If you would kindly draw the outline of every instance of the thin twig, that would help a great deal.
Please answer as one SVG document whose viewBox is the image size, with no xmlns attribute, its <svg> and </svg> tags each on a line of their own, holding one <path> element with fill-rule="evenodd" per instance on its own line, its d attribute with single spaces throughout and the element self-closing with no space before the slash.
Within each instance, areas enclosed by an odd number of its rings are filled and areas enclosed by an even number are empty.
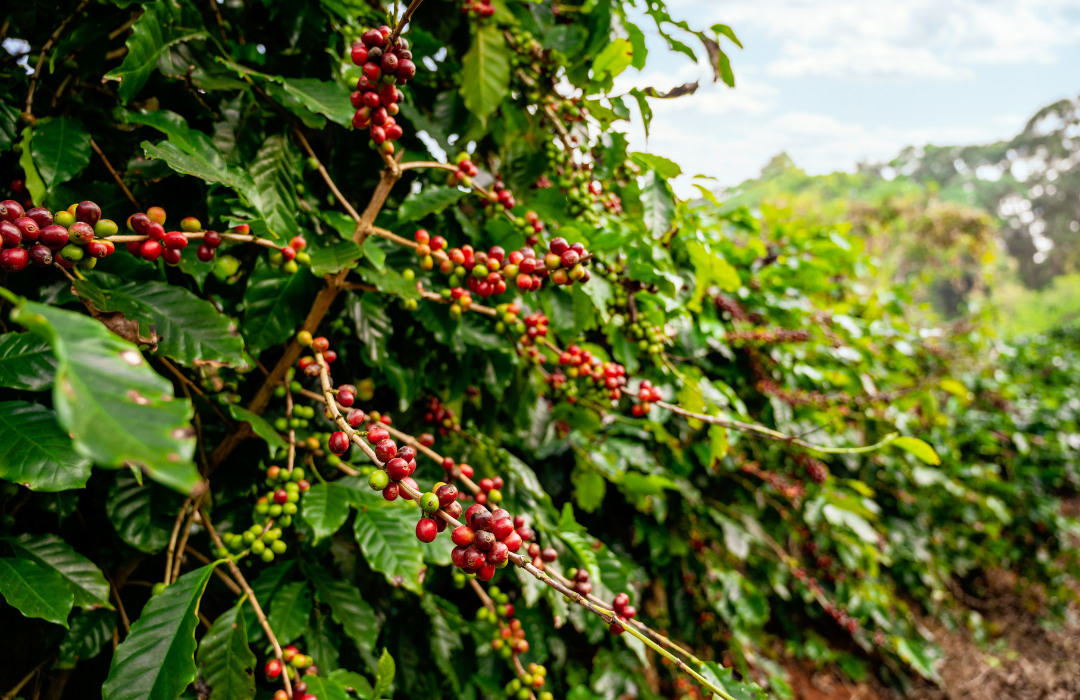
<svg viewBox="0 0 1080 700">
<path fill-rule="evenodd" d="M 207 400 L 207 402 L 227 426 L 231 428 L 235 427 L 233 421 L 226 416 L 211 402 L 206 397 L 203 391 L 189 378 L 164 357 L 158 357 L 157 359 L 175 376 L 180 380 L 182 384 L 192 389 L 202 398 Z"/>
<path fill-rule="evenodd" d="M 20 691 L 45 665 L 54 660 L 55 655 L 50 655 L 36 666 L 14 687 L 2 696 L 2 700 L 11 700 L 17 697 Z"/>
<path fill-rule="evenodd" d="M 284 669 L 286 663 L 281 647 L 254 593 L 233 560 L 229 557 L 227 564 L 234 578 L 238 582 L 251 605 L 259 622 L 271 643 L 276 657 Z M 201 508 L 199 512 L 203 523 L 206 527 L 218 549 L 225 549 L 224 545 L 205 512 Z M 289 698 L 293 697 L 292 685 L 287 672 L 283 672 L 282 676 L 286 692 Z"/>
<path fill-rule="evenodd" d="M 90 143 L 92 148 L 102 160 L 106 167 L 122 190 L 139 212 L 143 210 L 141 205 L 119 175 L 101 149 L 92 137 Z"/>
<path fill-rule="evenodd" d="M 410 19 L 412 15 L 419 6 L 423 0 L 413 0 L 402 15 L 388 39 L 387 44 L 391 46 L 396 43 L 401 32 Z"/>
<path fill-rule="evenodd" d="M 198 495 L 188 516 L 183 529 L 180 541 L 173 565 L 172 572 L 172 579 L 170 583 L 175 582 L 179 576 L 180 566 L 182 562 L 184 553 L 187 549 L 187 544 L 191 531 L 191 527 L 205 496 L 208 491 L 204 490 Z"/>
<path fill-rule="evenodd" d="M 126 633 L 130 633 L 130 622 L 120 597 L 118 588 L 107 570 L 103 567 L 99 567 L 101 570 L 110 586 L 110 591 L 119 612 L 121 616 L 121 620 Z"/>
<path fill-rule="evenodd" d="M 244 591 L 237 585 L 233 579 L 216 567 L 213 571 L 234 594 L 239 595 Z M 186 553 L 194 557 L 204 564 L 212 564 L 213 562 L 205 555 L 188 545 L 184 548 Z"/>
<path fill-rule="evenodd" d="M 529 558 L 516 553 L 510 553 L 508 560 L 544 584 L 554 589 L 610 624 L 618 621 L 613 610 L 605 610 L 533 566 Z M 374 451 L 363 437 L 347 423 L 341 414 L 334 396 L 326 361 L 321 352 L 315 352 L 315 359 L 320 369 L 320 380 L 326 402 L 333 419 L 354 444 L 358 445 L 378 468 L 384 468 L 385 464 L 378 459 Z M 624 626 L 625 630 L 673 663 L 703 686 L 725 700 L 735 700 L 732 696 L 722 689 L 715 686 L 681 660 L 632 626 Z M 418 502 L 423 494 L 404 481 L 398 481 L 398 489 Z M 461 527 L 461 523 L 440 508 L 434 513 L 450 526 Z"/>
<path fill-rule="evenodd" d="M 172 581 L 173 560 L 180 529 L 193 498 L 188 497 L 184 502 L 175 519 L 167 550 L 166 566 L 163 582 L 169 585 Z"/>
<path fill-rule="evenodd" d="M 357 224 L 361 218 L 359 214 L 343 195 L 314 151 L 298 125 L 294 123 L 292 125 L 294 132 L 304 149 L 312 159 L 316 162 L 318 171 L 337 199 L 347 211 Z"/>
<path fill-rule="evenodd" d="M 34 93 L 37 83 L 41 74 L 42 67 L 46 54 L 63 32 L 66 27 L 85 7 L 88 3 L 88 0 L 82 0 L 73 13 L 67 17 L 53 33 L 44 45 L 41 50 L 31 79 L 24 110 L 26 114 L 32 115 L 32 108 Z"/>
</svg>

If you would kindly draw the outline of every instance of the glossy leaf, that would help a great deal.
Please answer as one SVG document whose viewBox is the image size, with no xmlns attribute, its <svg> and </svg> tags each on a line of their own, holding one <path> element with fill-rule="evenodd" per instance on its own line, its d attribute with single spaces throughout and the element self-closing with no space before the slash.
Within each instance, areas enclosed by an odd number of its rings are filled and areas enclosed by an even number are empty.
<svg viewBox="0 0 1080 700">
<path fill-rule="evenodd" d="M 303 269 L 293 275 L 285 275 L 272 268 L 261 260 L 248 283 L 244 296 L 244 311 L 241 328 L 251 351 L 256 352 L 282 342 L 291 337 L 303 319 L 317 291 L 317 281 L 307 270 Z"/>
<path fill-rule="evenodd" d="M 509 91 L 510 65 L 508 49 L 502 31 L 494 26 L 482 25 L 474 34 L 472 46 L 462 59 L 463 72 L 460 91 L 467 109 L 480 120 L 484 120 L 497 109 Z"/>
<path fill-rule="evenodd" d="M 53 399 L 60 425 L 72 435 L 77 451 L 101 466 L 117 468 L 127 464 L 140 466 L 153 478 L 177 490 L 189 492 L 201 481 L 191 460 L 194 449 L 194 431 L 188 423 L 193 410 L 189 401 L 174 398 L 172 384 L 154 372 L 135 346 L 113 334 L 96 320 L 76 313 L 30 302 L 12 312 L 12 318 L 50 343 L 58 362 Z"/>
<path fill-rule="evenodd" d="M 72 179 L 76 176 L 89 164 L 91 152 L 90 135 L 79 120 L 68 117 L 62 117 L 42 122 L 35 126 L 32 144 L 32 152 L 35 164 L 45 184 L 49 188 Z"/>
<path fill-rule="evenodd" d="M 13 607 L 27 617 L 38 618 L 68 627 L 67 618 L 73 606 L 74 595 L 68 584 L 55 569 L 40 565 L 33 560 L 21 558 L 0 558 L 0 595 Z"/>
<path fill-rule="evenodd" d="M 295 191 L 299 170 L 298 165 L 299 155 L 289 141 L 283 135 L 272 135 L 265 140 L 248 167 L 254 186 L 248 197 L 267 224 L 273 237 L 289 239 L 302 233 L 296 219 L 296 212 L 299 206 Z"/>
<path fill-rule="evenodd" d="M 935 450 L 928 444 L 924 441 L 913 437 L 902 436 L 897 438 L 892 441 L 893 445 L 913 455 L 917 458 L 925 463 L 933 465 L 939 465 L 941 461 Z"/>
<path fill-rule="evenodd" d="M 117 534 L 129 545 L 141 551 L 152 554 L 162 550 L 168 542 L 170 532 L 166 522 L 162 522 L 154 507 L 154 488 L 149 484 L 140 485 L 131 473 L 119 473 L 109 491 L 105 506 L 107 515 Z"/>
<path fill-rule="evenodd" d="M 343 685 L 331 678 L 316 675 L 312 676 L 305 676 L 305 681 L 308 685 L 308 693 L 321 700 L 348 700 L 349 697 Z"/>
<path fill-rule="evenodd" d="M 238 366 L 244 366 L 243 342 L 232 320 L 220 313 L 209 301 L 201 299 L 185 288 L 160 282 L 131 282 L 114 287 L 96 285 L 90 282 L 76 281 L 75 286 L 81 296 L 90 299 L 100 311 L 121 311 L 127 318 L 139 321 L 142 335 L 149 337 L 149 325 L 154 325 L 159 338 L 158 352 L 186 366 L 193 366 L 201 362 L 217 362 Z"/>
<path fill-rule="evenodd" d="M 675 209 L 672 193 L 664 179 L 653 170 L 646 173 L 642 187 L 641 199 L 644 207 L 644 213 L 643 222 L 648 232 L 657 239 L 667 233 L 670 228 Z"/>
<path fill-rule="evenodd" d="M 359 588 L 347 582 L 331 578 L 329 573 L 321 569 L 315 569 L 310 579 L 315 588 L 316 594 L 320 601 L 329 606 L 334 620 L 341 625 L 346 635 L 364 652 L 373 652 L 379 629 L 379 623 L 370 605 L 362 599 Z"/>
<path fill-rule="evenodd" d="M 91 461 L 76 452 L 71 438 L 60 428 L 54 412 L 41 405 L 18 401 L 0 403 L 0 479 L 25 486 L 34 491 L 52 492 L 84 487 L 91 473 Z"/>
<path fill-rule="evenodd" d="M 53 534 L 35 535 L 27 533 L 14 537 L 7 538 L 17 557 L 33 561 L 44 568 L 52 569 L 66 581 L 74 595 L 74 605 L 82 608 L 101 607 L 112 608 L 109 599 L 109 585 L 100 569 L 88 559 L 74 551 L 70 545 L 60 538 Z"/>
<path fill-rule="evenodd" d="M 755 683 L 747 683 L 734 680 L 732 669 L 723 667 L 712 661 L 705 663 L 700 670 L 701 675 L 715 685 L 729 694 L 735 700 L 768 700 L 766 693 Z M 714 700 L 719 700 L 719 696 L 713 693 Z"/>
<path fill-rule="evenodd" d="M 250 424 L 254 433 L 265 440 L 272 449 L 286 449 L 288 444 L 282 436 L 262 417 L 236 404 L 229 404 L 229 412 L 236 421 L 246 422 Z"/>
<path fill-rule="evenodd" d="M 200 674 L 210 689 L 212 696 L 228 698 L 232 700 L 251 700 L 255 695 L 255 668 L 257 660 L 248 645 L 246 624 L 241 608 L 246 603 L 242 601 L 218 617 L 200 641 L 198 646 L 197 663 Z"/>
<path fill-rule="evenodd" d="M 267 615 L 270 626 L 278 640 L 280 644 L 284 645 L 299 637 L 304 631 L 312 606 L 311 592 L 306 583 L 301 580 L 283 587 L 275 594 Z"/>
<path fill-rule="evenodd" d="M 428 185 L 416 193 L 411 193 L 406 197 L 398 211 L 398 217 L 401 222 L 418 221 L 429 215 L 441 212 L 464 196 L 466 192 L 456 187 L 433 185 Z"/>
<path fill-rule="evenodd" d="M 373 698 L 377 699 L 382 697 L 386 694 L 394 680 L 396 673 L 396 665 L 394 659 L 385 648 L 384 648 L 377 665 L 376 681 L 373 691 Z"/>
<path fill-rule="evenodd" d="M 126 42 L 127 52 L 121 65 L 106 74 L 105 79 L 121 81 L 117 92 L 124 103 L 129 102 L 138 94 L 157 66 L 159 57 L 166 48 L 180 42 L 203 37 L 207 34 L 197 10 L 185 0 L 157 0 L 144 6 L 144 14 L 132 25 L 132 32 Z"/>
<path fill-rule="evenodd" d="M 12 332 L 0 335 L 0 387 L 29 391 L 41 391 L 52 385 L 56 366 L 56 361 L 49 344 L 34 334 Z"/>
<path fill-rule="evenodd" d="M 319 483 L 312 486 L 304 495 L 302 502 L 302 512 L 304 520 L 312 527 L 315 535 L 314 543 L 330 536 L 346 523 L 350 508 L 348 494 L 346 490 L 333 483 Z"/>
<path fill-rule="evenodd" d="M 416 508 L 391 503 L 368 496 L 359 507 L 354 523 L 355 537 L 368 564 L 372 569 L 383 574 L 392 585 L 402 586 L 417 593 L 421 592 L 420 575 L 423 565 L 423 546 L 416 538 L 414 533 L 417 516 Z"/>
<path fill-rule="evenodd" d="M 32 152 L 33 128 L 28 126 L 23 129 L 20 145 L 21 151 L 19 158 L 19 165 L 23 172 L 25 184 L 35 206 L 40 206 L 44 201 L 46 190 L 46 186 L 39 173 L 33 159 Z"/>
<path fill-rule="evenodd" d="M 69 617 L 69 629 L 60 644 L 55 669 L 74 669 L 79 661 L 91 659 L 97 656 L 111 640 L 118 623 L 118 615 L 111 610 L 100 608 Z"/>
<path fill-rule="evenodd" d="M 103 700 L 175 700 L 186 687 L 195 680 L 197 672 L 194 655 L 196 649 L 195 632 L 199 619 L 197 614 L 203 593 L 214 568 L 214 563 L 185 573 L 161 593 L 151 598 L 114 654 L 108 677 L 102 688 Z"/>
<path fill-rule="evenodd" d="M 343 269 L 351 263 L 363 257 L 363 250 L 355 242 L 342 240 L 323 248 L 315 248 L 310 251 L 311 261 L 311 272 L 315 275 L 321 276 L 327 274 L 336 273 Z"/>
</svg>

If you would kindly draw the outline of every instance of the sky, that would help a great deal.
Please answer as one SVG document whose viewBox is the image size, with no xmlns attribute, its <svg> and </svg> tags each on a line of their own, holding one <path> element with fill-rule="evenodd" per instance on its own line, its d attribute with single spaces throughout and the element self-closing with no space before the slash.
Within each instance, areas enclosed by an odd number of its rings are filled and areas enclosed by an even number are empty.
<svg viewBox="0 0 1080 700">
<path fill-rule="evenodd" d="M 854 170 L 857 162 L 887 162 L 906 146 L 979 144 L 1009 138 L 1022 130 L 1030 116 L 1047 103 L 1080 93 L 1080 0 L 666 0 L 672 16 L 700 29 L 719 23 L 732 26 L 745 48 L 741 50 L 727 40 L 720 42 L 731 58 L 736 81 L 734 90 L 712 80 L 712 72 L 694 36 L 676 36 L 699 52 L 700 64 L 670 50 L 646 17 L 637 23 L 646 33 L 650 59 L 642 72 L 630 68 L 617 79 L 614 94 L 651 85 L 661 92 L 687 82 L 702 81 L 697 94 L 669 100 L 650 100 L 655 117 L 647 140 L 638 118 L 627 132 L 633 150 L 646 151 L 674 159 L 686 173 L 674 183 L 680 197 L 695 195 L 691 176 L 701 174 L 717 179 L 696 181 L 714 190 L 757 176 L 770 157 L 785 151 L 809 174 Z"/>
</svg>

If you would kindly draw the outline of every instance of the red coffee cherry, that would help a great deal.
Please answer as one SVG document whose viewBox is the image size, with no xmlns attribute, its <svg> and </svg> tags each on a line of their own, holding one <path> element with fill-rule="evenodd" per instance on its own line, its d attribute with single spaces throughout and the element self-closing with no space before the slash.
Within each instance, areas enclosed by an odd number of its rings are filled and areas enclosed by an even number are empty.
<svg viewBox="0 0 1080 700">
<path fill-rule="evenodd" d="M 438 533 L 437 523 L 433 520 L 429 518 L 423 518 L 418 521 L 416 528 L 416 537 L 422 542 L 429 543 L 435 540 Z"/>
<path fill-rule="evenodd" d="M 344 454 L 349 448 L 349 437 L 344 431 L 335 431 L 330 437 L 328 441 L 328 446 L 331 452 L 338 455 Z"/>
</svg>

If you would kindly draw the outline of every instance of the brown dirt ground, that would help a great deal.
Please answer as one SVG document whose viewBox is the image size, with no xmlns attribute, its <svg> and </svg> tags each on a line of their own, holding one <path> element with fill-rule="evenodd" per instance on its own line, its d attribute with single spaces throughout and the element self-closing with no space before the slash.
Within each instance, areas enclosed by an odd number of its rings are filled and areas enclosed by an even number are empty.
<svg viewBox="0 0 1080 700">
<path fill-rule="evenodd" d="M 1040 624 L 1038 615 L 1031 611 L 1039 609 L 1039 591 L 1029 591 L 1023 596 L 1016 595 L 1016 580 L 1008 572 L 991 572 L 982 583 L 991 592 L 992 606 L 969 598 L 968 603 L 978 607 L 990 636 L 980 645 L 968 629 L 948 631 L 940 627 L 930 628 L 946 656 L 940 667 L 944 687 L 923 687 L 909 694 L 904 700 L 1080 700 L 1080 606 L 1073 604 L 1062 625 Z M 793 662 L 786 667 L 796 700 L 902 700 L 896 692 L 873 684 L 852 684 L 836 672 L 805 667 Z M 1080 584 L 1073 588 L 1080 594 Z"/>
</svg>

